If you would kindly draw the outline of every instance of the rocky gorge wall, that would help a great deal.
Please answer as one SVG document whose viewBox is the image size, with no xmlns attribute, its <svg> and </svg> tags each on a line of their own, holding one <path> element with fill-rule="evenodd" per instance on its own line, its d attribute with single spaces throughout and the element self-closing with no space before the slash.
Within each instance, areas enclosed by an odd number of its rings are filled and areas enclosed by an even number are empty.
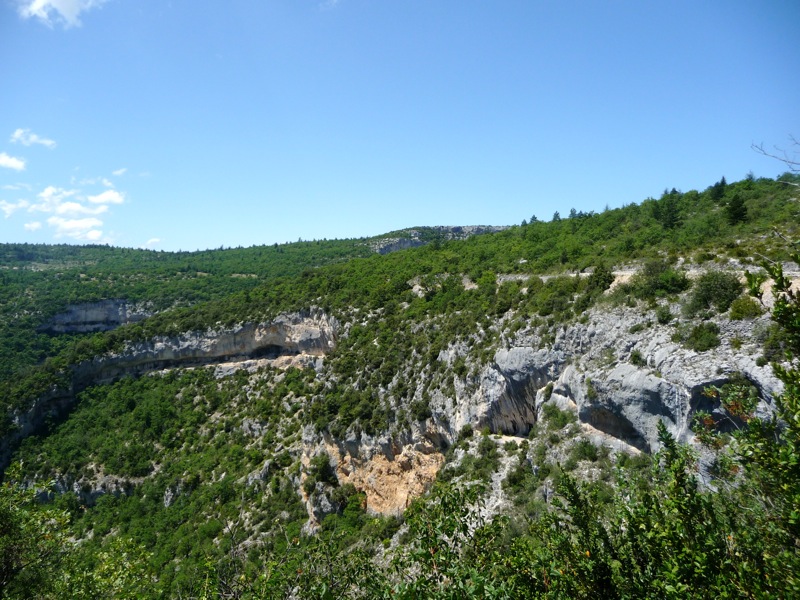
<svg viewBox="0 0 800 600">
<path fill-rule="evenodd" d="M 64 312 L 57 314 L 36 330 L 40 332 L 51 334 L 99 332 L 112 330 L 120 326 L 141 321 L 152 314 L 146 307 L 133 304 L 123 299 L 109 299 L 96 302 L 76 304 L 68 306 Z"/>
<path fill-rule="evenodd" d="M 340 484 L 351 483 L 366 495 L 366 509 L 372 513 L 397 514 L 432 484 L 445 460 L 445 453 L 465 426 L 523 439 L 540 419 L 545 402 L 574 412 L 590 436 L 599 443 L 613 443 L 620 451 L 650 451 L 658 450 L 657 423 L 662 420 L 677 439 L 692 442 L 691 415 L 700 408 L 713 412 L 716 408 L 702 392 L 708 385 L 721 385 L 740 372 L 758 389 L 761 412 L 769 412 L 781 386 L 770 367 L 756 364 L 761 349 L 760 332 L 769 324 L 768 314 L 753 321 L 732 321 L 724 317 L 713 318 L 720 328 L 721 345 L 705 352 L 695 352 L 672 340 L 676 324 L 661 324 L 645 309 L 603 304 L 589 309 L 579 320 L 557 326 L 546 334 L 532 324 L 524 324 L 512 334 L 506 332 L 510 324 L 498 320 L 498 328 L 504 332 L 491 360 L 463 378 L 452 375 L 452 387 L 433 389 L 430 400 L 431 418 L 371 436 L 352 426 L 340 440 L 307 426 L 293 452 L 306 467 L 317 453 L 326 452 Z M 122 352 L 92 359 L 74 367 L 69 388 L 55 390 L 38 400 L 30 410 L 15 417 L 16 431 L 0 445 L 0 464 L 6 464 L 18 441 L 37 430 L 49 418 L 60 418 L 73 407 L 77 393 L 89 386 L 161 369 L 214 365 L 222 377 L 254 361 L 265 360 L 287 365 L 300 358 L 303 365 L 314 366 L 322 380 L 334 376 L 322 367 L 322 358 L 334 348 L 342 327 L 336 319 L 316 309 L 305 312 L 280 315 L 271 321 L 130 343 Z M 107 478 L 96 482 L 61 482 L 64 489 L 85 488 L 88 501 L 103 493 L 129 493 L 125 487 Z M 323 492 L 304 497 L 313 525 L 333 509 Z M 446 366 L 469 353 L 466 345 L 455 343 L 439 354 L 438 361 Z M 413 400 L 421 398 L 422 388 L 415 392 Z M 677 315 L 680 307 L 676 304 L 669 308 Z"/>
<path fill-rule="evenodd" d="M 755 386 L 761 399 L 759 410 L 763 413 L 771 411 L 774 397 L 783 388 L 769 365 L 759 366 L 755 360 L 760 354 L 758 331 L 768 325 L 767 315 L 756 321 L 731 321 L 725 318 L 715 319 L 720 328 L 721 345 L 705 352 L 695 352 L 672 340 L 675 326 L 658 324 L 637 309 L 622 307 L 611 309 L 605 307 L 589 310 L 587 319 L 559 329 L 552 343 L 543 348 L 537 334 L 523 332 L 509 348 L 498 350 L 493 363 L 482 370 L 476 391 L 459 388 L 451 421 L 457 428 L 468 423 L 477 428 L 488 427 L 493 432 L 523 436 L 537 419 L 543 403 L 549 401 L 576 412 L 580 421 L 637 449 L 650 452 L 658 449 L 656 424 L 663 420 L 670 432 L 680 440 L 692 442 L 693 436 L 690 426 L 691 415 L 700 408 L 714 409 L 702 392 L 708 386 L 725 384 L 735 373 L 740 373 Z"/>
<path fill-rule="evenodd" d="M 54 389 L 36 400 L 30 408 L 13 416 L 14 430 L 0 441 L 0 469 L 5 468 L 13 451 L 22 439 L 40 430 L 48 420 L 60 420 L 71 410 L 80 392 L 92 385 L 110 383 L 126 376 L 140 376 L 152 371 L 171 368 L 213 365 L 259 358 L 286 363 L 286 359 L 304 360 L 306 364 L 319 365 L 319 360 L 335 346 L 339 324 L 335 319 L 316 309 L 280 315 L 268 322 L 243 324 L 225 329 L 187 332 L 173 337 L 160 336 L 146 341 L 129 343 L 121 353 L 100 356 L 73 366 L 68 374 L 68 385 Z"/>
<path fill-rule="evenodd" d="M 409 500 L 429 488 L 444 460 L 444 450 L 455 442 L 464 426 L 506 436 L 526 437 L 532 426 L 540 420 L 544 404 L 548 402 L 575 413 L 585 435 L 596 443 L 611 444 L 617 451 L 652 452 L 659 449 L 657 425 L 660 420 L 677 439 L 692 444 L 691 416 L 698 410 L 719 411 L 719 405 L 702 393 L 707 386 L 721 386 L 737 374 L 741 374 L 759 391 L 758 413 L 770 414 L 782 386 L 769 365 L 759 366 L 755 360 L 761 353 L 761 336 L 770 322 L 768 314 L 752 321 L 732 321 L 723 316 L 714 318 L 720 329 L 721 345 L 705 352 L 695 352 L 674 341 L 675 324 L 661 324 L 639 308 L 601 306 L 590 309 L 581 320 L 558 328 L 554 338 L 543 339 L 534 328 L 523 328 L 494 353 L 493 360 L 472 377 L 454 379 L 455 395 L 436 390 L 431 399 L 432 418 L 412 425 L 409 431 L 394 435 L 370 436 L 351 429 L 343 441 L 306 432 L 303 451 L 305 465 L 318 452 L 328 453 L 340 483 L 352 483 L 366 494 L 369 512 L 399 515 Z M 307 499 L 309 513 L 317 523 L 324 516 L 325 506 L 318 503 L 323 494 Z M 467 349 L 455 345 L 440 354 L 440 360 L 450 364 Z"/>
</svg>

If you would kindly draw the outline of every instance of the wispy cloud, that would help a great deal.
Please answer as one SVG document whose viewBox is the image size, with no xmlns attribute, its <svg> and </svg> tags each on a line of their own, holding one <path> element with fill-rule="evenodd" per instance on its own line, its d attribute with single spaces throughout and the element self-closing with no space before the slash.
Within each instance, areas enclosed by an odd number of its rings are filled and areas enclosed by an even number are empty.
<svg viewBox="0 0 800 600">
<path fill-rule="evenodd" d="M 102 185 L 106 187 L 113 188 L 114 184 L 111 180 L 105 177 L 84 178 L 80 180 L 73 176 L 71 179 L 71 183 L 74 185 L 79 185 L 83 186 L 90 185 Z"/>
<path fill-rule="evenodd" d="M 336 6 L 340 4 L 340 0 L 322 0 L 324 1 L 320 2 L 319 7 L 323 9 L 332 9 L 336 7 Z"/>
<path fill-rule="evenodd" d="M 44 138 L 32 132 L 28 129 L 17 128 L 12 134 L 10 140 L 13 143 L 20 143 L 25 146 L 29 146 L 37 144 L 51 149 L 56 147 L 56 142 L 51 139 Z"/>
<path fill-rule="evenodd" d="M 101 6 L 107 0 L 18 0 L 18 13 L 23 19 L 36 18 L 49 27 L 57 23 L 67 28 L 81 25 L 80 14 L 86 11 Z"/>
<path fill-rule="evenodd" d="M 28 191 L 32 191 L 32 185 L 25 183 L 19 183 L 15 184 L 7 184 L 3 185 L 0 189 L 12 191 L 24 190 Z"/>
<path fill-rule="evenodd" d="M 109 206 L 105 205 L 101 205 L 93 207 L 85 206 L 76 202 L 65 202 L 57 206 L 55 210 L 56 214 L 72 216 L 85 215 L 98 215 L 107 212 Z"/>
<path fill-rule="evenodd" d="M 123 175 L 127 172 L 127 168 L 121 168 L 114 171 L 112 171 L 112 175 L 116 176 L 118 177 Z"/>
<path fill-rule="evenodd" d="M 9 202 L 4 200 L 0 200 L 0 210 L 4 213 L 6 220 L 15 212 L 19 210 L 24 209 L 29 207 L 29 202 L 26 200 L 21 200 L 17 202 Z"/>
<path fill-rule="evenodd" d="M 23 171 L 25 168 L 25 161 L 26 160 L 11 156 L 4 152 L 0 153 L 0 167 L 7 168 L 18 171 Z"/>
<path fill-rule="evenodd" d="M 39 212 L 52 213 L 57 212 L 60 205 L 77 194 L 78 190 L 67 190 L 62 188 L 58 188 L 54 186 L 49 186 L 37 195 L 38 201 L 30 206 L 29 212 Z"/>
<path fill-rule="evenodd" d="M 46 220 L 46 224 L 53 229 L 55 238 L 70 238 L 78 241 L 95 242 L 103 239 L 103 221 L 98 217 L 109 212 L 110 206 L 124 203 L 124 196 L 118 191 L 110 189 L 95 195 L 84 196 L 79 189 L 67 189 L 49 185 L 37 195 L 37 201 L 31 204 L 24 200 L 17 203 L 0 202 L 0 209 L 8 216 L 19 210 L 24 209 L 29 213 L 43 213 L 51 215 Z M 35 221 L 24 225 L 26 230 L 34 231 L 42 227 L 41 222 Z"/>
<path fill-rule="evenodd" d="M 55 238 L 67 237 L 81 241 L 97 241 L 101 239 L 103 232 L 99 228 L 104 224 L 100 219 L 90 217 L 81 219 L 68 219 L 57 216 L 52 216 L 47 219 L 47 224 L 56 229 Z"/>
<path fill-rule="evenodd" d="M 151 248 L 161 243 L 161 239 L 156 237 L 147 240 L 147 241 L 144 245 L 145 248 Z"/>
<path fill-rule="evenodd" d="M 116 235 L 104 232 L 104 219 L 113 212 L 114 208 L 126 202 L 125 194 L 116 189 L 112 175 L 86 178 L 79 178 L 72 175 L 68 188 L 51 185 L 39 188 L 38 194 L 29 183 L 8 183 L 0 186 L 5 199 L 0 199 L 0 219 L 19 218 L 25 231 L 30 232 L 49 230 L 55 239 L 66 238 L 80 242 L 98 242 L 111 243 Z M 10 142 L 27 146 L 38 144 L 49 148 L 54 146 L 55 142 L 37 135 L 29 130 L 19 128 L 11 134 Z M 26 160 L 4 153 L 0 153 L 0 167 L 20 171 L 26 170 Z M 123 168 L 113 172 L 113 176 L 123 175 L 127 169 Z M 15 198 L 8 198 L 8 194 L 14 194 Z"/>
<path fill-rule="evenodd" d="M 94 196 L 88 196 L 87 199 L 90 203 L 97 204 L 122 204 L 124 201 L 124 197 L 120 192 L 110 189 Z"/>
</svg>

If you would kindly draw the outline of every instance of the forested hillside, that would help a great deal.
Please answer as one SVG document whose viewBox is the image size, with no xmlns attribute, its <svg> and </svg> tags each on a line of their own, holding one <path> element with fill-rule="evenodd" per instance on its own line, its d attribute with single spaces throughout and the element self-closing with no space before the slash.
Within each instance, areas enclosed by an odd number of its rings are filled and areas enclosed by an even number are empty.
<svg viewBox="0 0 800 600">
<path fill-rule="evenodd" d="M 138 597 L 498 598 L 789 597 L 800 593 L 800 473 L 798 469 L 800 306 L 791 286 L 799 263 L 791 242 L 800 236 L 799 176 L 789 174 L 777 179 L 721 180 L 702 191 L 666 190 L 660 198 L 597 212 L 531 217 L 505 230 L 457 239 L 442 230 L 419 228 L 409 250 L 377 253 L 410 233 L 396 232 L 370 240 L 323 241 L 248 248 L 172 253 L 106 247 L 0 245 L 0 457 L 6 460 L 0 507 L 0 597 Z M 85 304 L 114 300 L 129 320 L 81 328 L 53 328 L 53 319 Z"/>
</svg>

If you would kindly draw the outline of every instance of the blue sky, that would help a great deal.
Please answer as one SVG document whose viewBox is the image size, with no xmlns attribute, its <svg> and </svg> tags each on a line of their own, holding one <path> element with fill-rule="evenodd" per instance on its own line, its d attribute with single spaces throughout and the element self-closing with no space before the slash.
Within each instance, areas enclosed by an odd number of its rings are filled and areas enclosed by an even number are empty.
<svg viewBox="0 0 800 600">
<path fill-rule="evenodd" d="M 800 3 L 794 1 L 727 1 L 345 0 L 158 0 L 0 0 L 0 242 L 110 243 L 119 246 L 185 250 L 328 238 L 359 237 L 417 225 L 509 224 L 571 210 L 596 211 L 659 196 L 664 188 L 703 189 L 724 175 L 731 182 L 747 175 L 776 177 L 783 166 L 752 151 L 751 143 L 789 148 L 789 135 L 800 136 L 800 83 L 796 65 L 800 50 Z"/>
</svg>

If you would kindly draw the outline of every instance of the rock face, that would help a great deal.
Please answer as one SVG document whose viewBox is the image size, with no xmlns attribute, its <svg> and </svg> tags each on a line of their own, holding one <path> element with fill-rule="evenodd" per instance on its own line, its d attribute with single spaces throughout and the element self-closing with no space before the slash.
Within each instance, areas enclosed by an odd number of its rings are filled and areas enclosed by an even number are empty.
<svg viewBox="0 0 800 600">
<path fill-rule="evenodd" d="M 124 375 L 138 375 L 158 369 L 213 364 L 236 359 L 261 358 L 278 359 L 282 357 L 301 355 L 315 357 L 322 357 L 334 348 L 339 323 L 316 309 L 306 312 L 280 315 L 268 323 L 247 323 L 227 329 L 189 332 L 173 337 L 159 337 L 146 341 L 131 344 L 119 354 L 97 358 L 79 365 L 75 370 L 75 379 L 78 384 L 103 383 L 113 381 Z"/>
<path fill-rule="evenodd" d="M 92 478 L 84 477 L 77 479 L 59 474 L 51 483 L 52 489 L 40 490 L 37 495 L 40 500 L 52 500 L 55 495 L 70 492 L 74 493 L 82 504 L 88 506 L 93 506 L 101 496 L 108 494 L 116 496 L 129 495 L 133 492 L 135 485 L 141 482 L 141 478 L 127 479 L 103 474 L 99 474 Z M 175 489 L 168 489 L 165 493 L 165 506 L 168 497 L 170 502 L 177 493 Z"/>
<path fill-rule="evenodd" d="M 423 494 L 433 483 L 439 470 L 446 460 L 440 446 L 441 438 L 434 423 L 415 423 L 410 430 L 398 436 L 384 435 L 374 437 L 350 431 L 344 440 L 335 439 L 328 434 L 322 435 L 314 433 L 310 426 L 304 431 L 302 463 L 307 465 L 312 456 L 321 452 L 327 453 L 340 485 L 351 484 L 366 495 L 366 510 L 373 514 L 400 515 L 413 499 Z M 307 508 L 311 518 L 310 529 L 314 529 L 325 515 L 335 509 L 320 502 L 322 496 L 315 494 L 313 498 L 306 498 Z"/>
<path fill-rule="evenodd" d="M 119 326 L 140 321 L 152 314 L 142 307 L 133 305 L 122 299 L 109 299 L 97 302 L 72 305 L 64 312 L 56 315 L 46 323 L 38 328 L 38 331 L 51 334 L 96 332 L 113 330 Z"/>
<path fill-rule="evenodd" d="M 772 412 L 774 397 L 782 392 L 782 385 L 769 366 L 759 367 L 754 359 L 761 353 L 757 331 L 766 327 L 769 320 L 766 315 L 755 321 L 732 321 L 718 316 L 722 344 L 701 354 L 672 341 L 675 324 L 661 325 L 638 308 L 599 306 L 589 310 L 583 320 L 560 327 L 554 336 L 543 340 L 534 328 L 520 330 L 475 377 L 454 380 L 455 394 L 433 391 L 431 405 L 433 416 L 422 423 L 412 423 L 410 432 L 374 437 L 351 433 L 343 440 L 307 436 L 302 447 L 306 462 L 320 451 L 328 452 L 340 483 L 352 483 L 367 496 L 367 510 L 378 513 L 398 514 L 410 500 L 429 488 L 444 460 L 443 449 L 455 442 L 464 426 L 508 436 L 526 436 L 540 417 L 544 403 L 550 402 L 575 412 L 587 437 L 622 450 L 651 452 L 659 449 L 657 426 L 661 421 L 678 440 L 692 442 L 691 418 L 697 410 L 716 411 L 720 406 L 702 393 L 707 386 L 723 386 L 735 374 L 741 374 L 758 390 L 761 414 Z M 457 345 L 441 353 L 438 360 L 450 364 L 468 350 Z M 308 505 L 310 516 L 324 516 L 324 507 Z"/>
<path fill-rule="evenodd" d="M 419 229 L 409 229 L 398 233 L 401 235 L 382 238 L 371 243 L 372 250 L 380 254 L 387 254 L 391 252 L 422 246 L 426 244 Z M 505 230 L 507 226 L 436 226 L 434 227 L 426 227 L 424 231 L 431 231 L 445 240 L 458 240 L 465 239 L 474 235 L 479 235 L 487 233 L 494 233 Z"/>
<path fill-rule="evenodd" d="M 492 432 L 525 437 L 537 419 L 537 408 L 536 401 L 539 390 L 558 376 L 566 360 L 564 352 L 559 350 L 538 349 L 528 346 L 513 346 L 496 351 L 494 363 L 485 368 L 481 374 L 477 393 L 465 394 L 464 401 L 457 402 L 455 419 L 456 431 L 468 424 L 477 429 L 489 428 Z"/>
<path fill-rule="evenodd" d="M 319 365 L 322 357 L 335 347 L 339 324 L 335 319 L 316 309 L 310 311 L 280 315 L 269 322 L 244 324 L 227 329 L 185 333 L 175 337 L 160 337 L 144 342 L 131 343 L 120 354 L 100 356 L 73 367 L 69 375 L 69 383 L 66 387 L 53 389 L 46 395 L 37 399 L 29 409 L 13 416 L 15 430 L 0 440 L 0 469 L 5 468 L 13 451 L 21 440 L 39 430 L 48 419 L 61 419 L 72 407 L 79 393 L 90 385 L 114 382 L 124 376 L 138 376 L 159 369 L 217 364 L 232 360 L 257 359 L 270 360 L 278 365 L 307 364 Z"/>
<path fill-rule="evenodd" d="M 718 318 L 722 341 L 719 347 L 701 353 L 685 348 L 671 339 L 675 327 L 649 322 L 638 309 L 622 308 L 591 309 L 585 323 L 575 323 L 560 329 L 552 343 L 544 345 L 534 333 L 522 334 L 509 347 L 496 352 L 494 363 L 484 368 L 475 387 L 457 386 L 455 401 L 438 397 L 438 410 L 452 426 L 446 432 L 450 438 L 466 423 L 477 429 L 488 427 L 494 434 L 525 435 L 536 421 L 543 403 L 548 400 L 576 411 L 580 421 L 641 451 L 655 451 L 658 447 L 657 424 L 663 420 L 670 432 L 682 441 L 692 441 L 691 417 L 698 410 L 714 411 L 719 407 L 703 394 L 705 387 L 724 385 L 734 373 L 741 373 L 759 392 L 761 414 L 771 412 L 775 395 L 781 393 L 782 385 L 769 366 L 759 367 L 754 360 L 760 352 L 754 331 L 768 322 L 766 316 L 755 323 Z M 550 397 L 543 387 L 552 384 Z"/>
</svg>

